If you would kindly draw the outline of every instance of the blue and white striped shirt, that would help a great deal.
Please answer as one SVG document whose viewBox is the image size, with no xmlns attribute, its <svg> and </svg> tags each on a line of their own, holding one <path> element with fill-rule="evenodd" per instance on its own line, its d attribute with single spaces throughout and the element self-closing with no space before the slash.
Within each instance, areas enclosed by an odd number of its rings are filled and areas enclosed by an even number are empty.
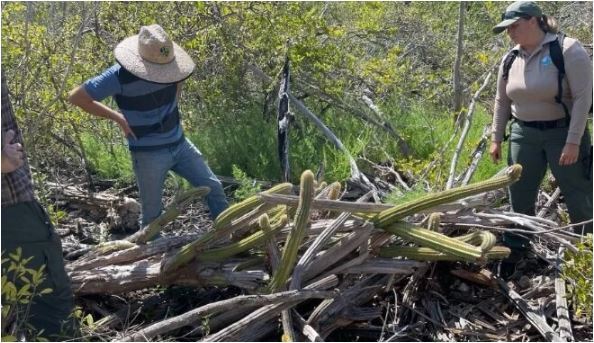
<svg viewBox="0 0 594 343">
<path fill-rule="evenodd" d="M 128 137 L 129 149 L 134 151 L 157 149 L 177 144 L 184 139 L 183 133 L 180 123 L 180 116 L 176 97 L 177 89 L 177 83 L 165 84 L 155 83 L 138 78 L 116 63 L 101 74 L 86 81 L 84 85 L 86 91 L 95 101 L 100 101 L 112 95 L 120 110 L 137 138 Z"/>
</svg>

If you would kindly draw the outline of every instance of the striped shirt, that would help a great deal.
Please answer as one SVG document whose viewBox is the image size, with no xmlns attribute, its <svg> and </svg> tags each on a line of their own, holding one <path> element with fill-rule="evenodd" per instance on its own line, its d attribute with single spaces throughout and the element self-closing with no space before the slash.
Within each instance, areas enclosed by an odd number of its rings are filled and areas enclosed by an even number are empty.
<svg viewBox="0 0 594 343">
<path fill-rule="evenodd" d="M 30 170 L 26 155 L 24 152 L 24 164 L 13 172 L 1 174 L 1 207 L 14 205 L 23 202 L 34 200 L 34 194 Z M 9 97 L 8 90 L 6 83 L 6 79 L 2 72 L 1 89 L 1 116 L 2 134 L 3 138 L 8 130 L 13 130 L 16 134 L 11 143 L 19 143 L 23 144 L 22 134 L 17 124 Z M 4 148 L 4 140 L 2 140 L 2 148 Z"/>
<path fill-rule="evenodd" d="M 181 126 L 177 100 L 177 83 L 161 84 L 148 81 L 138 78 L 116 63 L 101 74 L 86 81 L 84 85 L 86 91 L 95 101 L 101 101 L 108 97 L 112 96 L 137 138 L 128 137 L 129 149 L 133 151 L 144 150 L 151 150 L 176 145 L 184 139 Z"/>
</svg>

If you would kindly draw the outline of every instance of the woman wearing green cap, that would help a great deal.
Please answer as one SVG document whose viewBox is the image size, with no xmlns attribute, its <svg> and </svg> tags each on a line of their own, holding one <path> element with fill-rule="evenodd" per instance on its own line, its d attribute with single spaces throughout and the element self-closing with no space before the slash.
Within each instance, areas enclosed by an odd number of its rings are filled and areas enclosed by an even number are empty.
<svg viewBox="0 0 594 343">
<path fill-rule="evenodd" d="M 510 201 L 514 212 L 534 215 L 538 189 L 549 166 L 561 189 L 573 223 L 592 220 L 591 141 L 586 126 L 587 116 L 592 104 L 592 64 L 587 52 L 577 40 L 557 34 L 557 24 L 553 17 L 544 15 L 536 3 L 529 1 L 518 1 L 507 7 L 500 23 L 493 28 L 494 33 L 506 32 L 516 45 L 502 61 L 499 69 L 494 110 L 492 141 L 489 154 L 496 163 L 501 157 L 501 147 L 507 122 L 511 119 L 508 162 L 523 165 L 523 174 L 519 181 L 510 186 Z M 527 242 L 516 236 L 507 235 L 503 238 L 511 248 L 525 247 Z M 592 232 L 592 223 L 574 228 L 578 232 Z M 557 66 L 559 60 L 564 61 L 565 71 L 564 75 Z"/>
</svg>

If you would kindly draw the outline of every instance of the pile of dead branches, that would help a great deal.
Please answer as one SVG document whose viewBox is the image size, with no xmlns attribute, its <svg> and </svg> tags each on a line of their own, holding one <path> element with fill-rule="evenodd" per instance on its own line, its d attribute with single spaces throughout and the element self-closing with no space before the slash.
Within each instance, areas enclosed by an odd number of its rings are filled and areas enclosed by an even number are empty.
<svg viewBox="0 0 594 343">
<path fill-rule="evenodd" d="M 280 184 L 230 207 L 216 219 L 212 229 L 205 234 L 155 238 L 163 226 L 175 219 L 192 200 L 208 194 L 207 188 L 197 188 L 178 196 L 157 220 L 126 239 L 98 244 L 67 265 L 76 295 L 119 294 L 158 285 L 213 286 L 235 286 L 243 289 L 244 295 L 212 303 L 119 336 L 118 341 L 141 341 L 154 340 L 182 327 L 198 327 L 208 317 L 209 330 L 201 330 L 204 341 L 256 341 L 275 331 L 278 319 L 282 317 L 283 341 L 309 340 L 320 341 L 341 327 L 381 316 L 381 308 L 365 306 L 377 297 L 393 289 L 394 284 L 408 279 L 407 287 L 401 289 L 406 304 L 412 282 L 423 276 L 435 260 L 474 265 L 478 272 L 457 272 L 462 279 L 489 287 L 500 287 L 525 317 L 546 339 L 555 340 L 567 337 L 560 328 L 567 328 L 559 317 L 556 331 L 503 281 L 482 268 L 490 261 L 505 259 L 510 253 L 508 248 L 496 245 L 496 236 L 492 233 L 514 224 L 568 249 L 575 249 L 573 244 L 578 238 L 549 220 L 493 210 L 491 206 L 501 195 L 501 189 L 519 179 L 521 167 L 515 164 L 489 180 L 432 194 L 395 206 L 368 202 L 372 194 L 366 194 L 355 202 L 340 201 L 341 187 L 339 183 L 317 185 L 310 170 L 303 173 L 298 195 L 293 195 L 294 187 L 291 183 Z M 393 339 L 409 326 L 402 325 L 389 328 L 385 324 L 381 331 L 391 330 Z M 437 323 L 449 333 L 464 334 L 464 330 Z M 493 334 L 491 339 L 502 339 Z"/>
</svg>

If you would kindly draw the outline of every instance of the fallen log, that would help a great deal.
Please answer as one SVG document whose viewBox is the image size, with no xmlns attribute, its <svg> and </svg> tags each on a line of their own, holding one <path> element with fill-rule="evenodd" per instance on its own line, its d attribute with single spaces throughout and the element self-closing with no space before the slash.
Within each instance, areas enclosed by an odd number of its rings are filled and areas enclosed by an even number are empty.
<svg viewBox="0 0 594 343">
<path fill-rule="evenodd" d="M 326 299 L 338 296 L 338 292 L 328 291 L 302 290 L 300 291 L 288 291 L 264 295 L 251 295 L 241 296 L 213 303 L 208 304 L 178 316 L 172 317 L 144 328 L 131 335 L 120 338 L 119 341 L 147 341 L 157 336 L 184 326 L 194 323 L 207 316 L 229 310 L 240 310 L 244 307 L 262 306 L 281 303 L 300 301 L 317 298 Z"/>
</svg>

